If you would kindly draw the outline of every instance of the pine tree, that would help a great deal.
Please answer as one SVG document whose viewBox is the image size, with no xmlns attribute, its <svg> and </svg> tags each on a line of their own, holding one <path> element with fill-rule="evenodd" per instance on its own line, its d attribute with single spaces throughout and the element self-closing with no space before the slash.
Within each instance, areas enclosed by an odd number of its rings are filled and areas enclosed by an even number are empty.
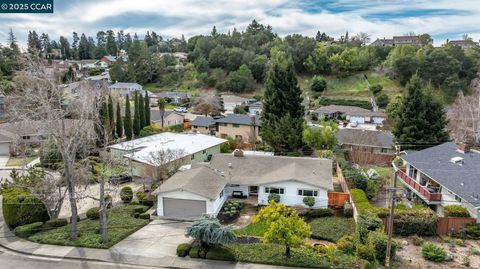
<svg viewBox="0 0 480 269">
<path fill-rule="evenodd" d="M 129 96 L 127 93 L 126 100 L 125 112 L 124 123 L 124 129 L 125 135 L 127 140 L 131 140 L 133 135 L 131 113 Z"/>
<path fill-rule="evenodd" d="M 113 102 L 111 97 L 109 94 L 108 101 L 108 117 L 109 125 L 110 129 L 108 129 L 111 136 L 113 138 L 116 136 L 115 125 Z"/>
<path fill-rule="evenodd" d="M 139 94 L 138 99 L 138 107 L 140 123 L 140 129 L 142 129 L 146 126 L 145 109 L 144 99 L 142 94 Z"/>
<path fill-rule="evenodd" d="M 406 94 L 402 99 L 397 109 L 393 115 L 396 115 L 393 126 L 393 133 L 397 142 L 404 144 L 401 148 L 409 149 L 407 148 L 420 149 L 426 147 L 432 144 L 438 144 L 448 140 L 448 135 L 446 131 L 447 120 L 441 103 L 434 99 L 431 94 L 426 92 L 422 87 L 419 76 L 415 74 L 406 86 Z"/>
<path fill-rule="evenodd" d="M 150 107 L 149 100 L 148 91 L 145 91 L 145 98 L 144 103 L 145 101 L 144 107 L 145 113 L 144 111 L 145 117 L 145 126 L 149 126 L 151 123 Z"/>
<path fill-rule="evenodd" d="M 263 122 L 262 135 L 262 139 L 273 148 L 275 152 L 283 154 L 296 152 L 303 146 L 302 140 L 304 108 L 302 104 L 302 100 L 301 92 L 296 78 L 292 60 L 283 53 L 275 48 L 272 51 L 272 63 L 265 82 L 264 107 L 262 117 Z"/>
<path fill-rule="evenodd" d="M 105 133 L 104 122 L 105 122 L 104 118 L 105 114 L 103 102 L 100 105 L 97 98 L 95 102 L 98 110 L 98 121 L 95 123 L 94 128 L 96 135 L 96 146 L 99 147 L 103 147 L 105 144 Z"/>
<path fill-rule="evenodd" d="M 122 138 L 123 134 L 123 123 L 121 113 L 120 103 L 117 104 L 116 115 L 116 129 L 115 127 L 116 134 L 116 138 Z"/>
<path fill-rule="evenodd" d="M 141 128 L 140 125 L 140 120 L 138 100 L 138 94 L 139 93 L 135 92 L 134 103 L 134 110 L 133 127 L 133 133 L 135 136 L 135 137 L 139 136 Z"/>
<path fill-rule="evenodd" d="M 104 130 L 103 135 L 104 133 L 103 142 L 104 143 L 108 143 L 110 136 L 111 132 L 111 128 L 109 112 L 107 100 L 104 100 L 102 103 L 101 114 L 101 119 Z"/>
</svg>

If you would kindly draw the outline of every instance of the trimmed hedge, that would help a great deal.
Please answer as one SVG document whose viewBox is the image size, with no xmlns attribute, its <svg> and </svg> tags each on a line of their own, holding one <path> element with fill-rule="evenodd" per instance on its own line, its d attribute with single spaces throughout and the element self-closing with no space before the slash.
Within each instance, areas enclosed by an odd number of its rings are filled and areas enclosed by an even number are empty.
<svg viewBox="0 0 480 269">
<path fill-rule="evenodd" d="M 125 186 L 127 187 L 123 187 L 120 192 L 120 196 L 121 200 L 125 203 L 130 203 L 132 201 L 133 197 L 133 191 L 131 187 L 129 186 Z"/>
<path fill-rule="evenodd" d="M 449 205 L 444 207 L 444 213 L 445 217 L 462 217 L 469 218 L 470 216 L 470 214 L 466 208 L 462 206 L 458 205 Z"/>
<path fill-rule="evenodd" d="M 134 212 L 137 213 L 141 214 L 147 211 L 147 207 L 143 206 L 135 206 L 134 208 Z"/>
<path fill-rule="evenodd" d="M 68 220 L 63 218 L 59 218 L 57 219 L 52 219 L 45 222 L 44 227 L 45 228 L 49 229 L 53 228 L 62 227 L 68 225 Z"/>
<path fill-rule="evenodd" d="M 323 106 L 332 105 L 337 105 L 354 106 L 359 107 L 370 110 L 372 109 L 372 104 L 368 101 L 361 100 L 343 99 L 334 99 L 322 97 L 323 98 L 320 98 L 319 104 Z"/>
<path fill-rule="evenodd" d="M 351 197 L 354 203 L 359 214 L 360 214 L 366 211 L 373 209 L 373 207 L 368 200 L 368 199 L 364 191 L 360 189 L 352 189 L 351 192 Z"/>
<path fill-rule="evenodd" d="M 47 210 L 45 206 L 40 199 L 29 195 L 29 193 L 24 190 L 20 189 L 9 189 L 3 191 L 3 214 L 5 223 L 11 228 L 13 229 L 19 226 L 37 222 L 44 222 L 50 219 Z"/>
<path fill-rule="evenodd" d="M 143 214 L 139 214 L 138 218 L 143 219 L 148 219 L 149 221 L 150 217 L 150 214 L 146 213 L 141 213 Z"/>
<path fill-rule="evenodd" d="M 189 252 L 192 247 L 189 243 L 183 243 L 178 245 L 176 250 L 177 256 L 181 257 L 185 257 L 190 254 L 189 253 Z"/>
<path fill-rule="evenodd" d="M 413 209 L 402 210 L 398 210 L 395 212 L 394 223 L 394 233 L 398 235 L 405 236 L 413 235 L 424 236 L 432 236 L 436 234 L 438 219 L 436 213 L 432 210 L 428 208 L 411 208 Z M 385 218 L 389 216 L 388 211 L 377 211 L 377 213 L 380 218 Z"/>
<path fill-rule="evenodd" d="M 199 258 L 199 254 L 200 248 L 199 246 L 194 246 L 190 248 L 189 252 L 189 256 L 192 258 Z"/>
<path fill-rule="evenodd" d="M 313 207 L 315 204 L 315 198 L 311 196 L 308 196 L 303 198 L 303 202 L 306 206 L 311 207 Z"/>
<path fill-rule="evenodd" d="M 236 259 L 232 252 L 229 249 L 221 247 L 215 247 L 217 248 L 213 248 L 209 249 L 206 255 L 206 259 L 216 260 L 235 261 L 236 261 Z"/>
<path fill-rule="evenodd" d="M 38 232 L 41 231 L 43 224 L 42 222 L 36 222 L 34 223 L 28 224 L 21 226 L 16 227 L 14 231 L 15 235 L 19 237 L 26 238 L 27 238 L 32 235 L 33 235 Z"/>
<path fill-rule="evenodd" d="M 301 216 L 308 220 L 309 219 L 326 217 L 330 217 L 334 216 L 334 212 L 332 209 L 328 208 L 320 208 L 316 209 L 310 209 L 301 214 Z"/>
<path fill-rule="evenodd" d="M 91 220 L 94 220 L 99 219 L 100 215 L 99 214 L 99 209 L 100 211 L 99 207 L 92 207 L 94 208 L 90 208 L 86 213 L 87 218 Z"/>
</svg>

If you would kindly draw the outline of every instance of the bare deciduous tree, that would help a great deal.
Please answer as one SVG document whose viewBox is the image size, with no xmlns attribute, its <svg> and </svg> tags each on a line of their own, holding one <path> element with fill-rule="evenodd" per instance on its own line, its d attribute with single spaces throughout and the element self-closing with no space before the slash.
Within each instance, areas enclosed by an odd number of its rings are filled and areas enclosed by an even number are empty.
<svg viewBox="0 0 480 269">
<path fill-rule="evenodd" d="M 207 114 L 219 114 L 221 110 L 221 106 L 218 97 L 217 97 L 213 95 L 209 95 L 201 98 L 198 98 L 195 102 L 194 108 L 193 109 L 195 113 L 201 114 L 207 116 L 209 115 Z"/>
<path fill-rule="evenodd" d="M 167 179 L 170 175 L 178 170 L 182 166 L 189 160 L 185 160 L 186 152 L 182 149 L 169 149 L 163 150 L 151 152 L 148 157 L 148 162 L 152 164 L 152 169 L 149 169 L 153 181 L 161 181 Z"/>
<path fill-rule="evenodd" d="M 94 125 L 98 118 L 97 101 L 97 95 L 101 92 L 91 86 L 87 82 L 79 83 L 74 95 L 59 88 L 59 83 L 52 78 L 41 64 L 31 61 L 27 69 L 16 75 L 15 84 L 15 91 L 7 97 L 7 111 L 12 120 L 32 125 L 38 132 L 48 137 L 56 146 L 61 154 L 63 165 L 63 178 L 65 182 L 71 209 L 71 227 L 69 239 L 74 240 L 78 238 L 77 223 L 77 179 L 74 165 L 76 157 L 86 153 L 94 144 L 95 138 Z"/>
<path fill-rule="evenodd" d="M 475 78 L 471 84 L 471 96 L 465 96 L 460 90 L 454 103 L 448 111 L 447 114 L 449 121 L 448 127 L 450 131 L 450 136 L 457 142 L 480 143 L 480 78 Z"/>
</svg>

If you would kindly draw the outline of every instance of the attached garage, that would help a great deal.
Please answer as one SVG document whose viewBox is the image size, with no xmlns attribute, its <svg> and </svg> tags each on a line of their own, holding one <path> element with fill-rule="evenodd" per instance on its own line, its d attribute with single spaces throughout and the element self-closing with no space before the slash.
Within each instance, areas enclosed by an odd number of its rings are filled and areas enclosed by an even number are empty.
<svg viewBox="0 0 480 269">
<path fill-rule="evenodd" d="M 9 156 L 10 154 L 10 142 L 0 142 L 0 156 Z"/>
<path fill-rule="evenodd" d="M 199 217 L 207 212 L 207 206 L 205 200 L 195 200 L 185 199 L 171 198 L 163 197 L 163 216 L 167 218 L 178 219 L 195 219 Z"/>
</svg>

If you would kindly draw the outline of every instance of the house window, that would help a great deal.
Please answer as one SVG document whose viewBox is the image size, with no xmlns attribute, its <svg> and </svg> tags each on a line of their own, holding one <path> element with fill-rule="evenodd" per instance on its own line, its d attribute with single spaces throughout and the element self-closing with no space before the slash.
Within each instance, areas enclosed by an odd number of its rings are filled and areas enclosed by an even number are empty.
<svg viewBox="0 0 480 269">
<path fill-rule="evenodd" d="M 459 196 L 455 195 L 455 200 L 459 202 L 462 202 L 462 200 Z"/>
<path fill-rule="evenodd" d="M 194 160 L 195 156 L 193 153 L 191 156 L 191 160 Z"/>
<path fill-rule="evenodd" d="M 220 198 L 222 198 L 224 194 L 224 191 L 222 190 L 219 195 Z"/>
<path fill-rule="evenodd" d="M 314 190 L 306 189 L 299 189 L 298 191 L 298 195 L 301 196 L 318 196 L 318 191 Z"/>
<path fill-rule="evenodd" d="M 232 124 L 232 127 L 237 128 L 241 127 L 240 126 L 239 124 Z"/>
<path fill-rule="evenodd" d="M 225 126 L 225 127 L 229 125 L 226 123 L 219 123 L 219 126 Z"/>
<path fill-rule="evenodd" d="M 202 154 L 206 154 L 206 150 L 204 150 L 203 149 Z"/>
<path fill-rule="evenodd" d="M 197 126 L 193 126 L 195 130 L 196 128 L 197 130 Z"/>
<path fill-rule="evenodd" d="M 32 138 L 29 136 L 22 136 L 22 139 L 25 140 L 29 140 Z"/>
<path fill-rule="evenodd" d="M 272 187 L 265 187 L 265 193 L 271 193 L 280 194 L 284 194 L 284 188 Z"/>
<path fill-rule="evenodd" d="M 381 153 L 387 153 L 388 151 L 388 149 L 386 148 L 382 148 L 381 151 Z"/>
</svg>

